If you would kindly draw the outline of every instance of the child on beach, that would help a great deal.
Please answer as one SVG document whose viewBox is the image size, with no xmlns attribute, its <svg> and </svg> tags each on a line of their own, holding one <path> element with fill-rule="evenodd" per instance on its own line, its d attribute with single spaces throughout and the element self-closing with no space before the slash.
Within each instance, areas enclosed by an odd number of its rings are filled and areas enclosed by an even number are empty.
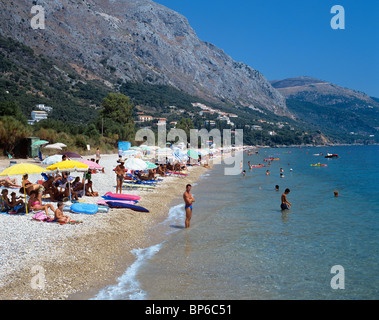
<svg viewBox="0 0 379 320">
<path fill-rule="evenodd" d="M 57 206 L 57 208 L 54 212 L 54 218 L 57 222 L 62 223 L 67 223 L 71 221 L 71 219 L 70 217 L 63 214 L 63 209 L 64 205 L 63 202 L 59 202 Z"/>
<path fill-rule="evenodd" d="M 75 224 L 82 223 L 82 221 L 74 220 L 73 221 L 70 217 L 63 214 L 63 210 L 64 204 L 61 202 L 59 202 L 57 206 L 57 208 L 54 213 L 54 220 L 59 223 L 62 224 Z"/>
<path fill-rule="evenodd" d="M 87 184 L 85 186 L 85 194 L 86 196 L 97 197 L 99 196 L 98 192 L 94 192 L 92 186 L 92 182 L 90 179 Z"/>
<path fill-rule="evenodd" d="M 17 197 L 16 198 L 16 194 L 17 193 L 13 192 L 12 191 L 11 196 L 10 206 L 13 208 L 18 205 L 23 205 L 24 203 L 24 201 L 23 201 L 21 196 Z"/>
</svg>

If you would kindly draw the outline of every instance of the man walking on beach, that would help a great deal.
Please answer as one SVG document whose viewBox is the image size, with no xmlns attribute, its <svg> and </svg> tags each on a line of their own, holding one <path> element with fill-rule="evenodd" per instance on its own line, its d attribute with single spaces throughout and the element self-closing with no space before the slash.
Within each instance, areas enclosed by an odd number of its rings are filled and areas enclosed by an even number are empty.
<svg viewBox="0 0 379 320">
<path fill-rule="evenodd" d="M 184 200 L 185 204 L 186 219 L 185 220 L 185 227 L 188 228 L 190 227 L 190 222 L 192 215 L 192 203 L 196 201 L 195 200 L 190 191 L 191 191 L 192 186 L 189 184 L 186 185 L 186 190 L 183 195 Z"/>
<path fill-rule="evenodd" d="M 125 171 L 124 162 L 125 161 L 121 160 L 119 165 L 115 168 L 116 178 L 117 185 L 116 188 L 116 194 L 119 190 L 120 195 L 122 192 L 122 186 L 124 179 Z"/>
</svg>

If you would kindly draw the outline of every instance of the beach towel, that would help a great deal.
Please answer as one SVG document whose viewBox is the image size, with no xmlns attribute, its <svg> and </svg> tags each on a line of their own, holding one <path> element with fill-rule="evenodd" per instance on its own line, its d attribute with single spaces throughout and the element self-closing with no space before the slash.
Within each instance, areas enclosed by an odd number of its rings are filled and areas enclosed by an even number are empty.
<svg viewBox="0 0 379 320">
<path fill-rule="evenodd" d="M 49 218 L 43 211 L 39 211 L 35 213 L 32 217 L 32 219 L 37 220 L 35 221 L 48 222 L 55 222 L 55 219 L 51 218 Z"/>
<path fill-rule="evenodd" d="M 32 219 L 39 221 L 43 221 L 47 220 L 48 217 L 47 216 L 44 212 L 43 214 L 43 211 L 38 211 L 40 212 L 36 212 L 32 217 Z"/>
</svg>

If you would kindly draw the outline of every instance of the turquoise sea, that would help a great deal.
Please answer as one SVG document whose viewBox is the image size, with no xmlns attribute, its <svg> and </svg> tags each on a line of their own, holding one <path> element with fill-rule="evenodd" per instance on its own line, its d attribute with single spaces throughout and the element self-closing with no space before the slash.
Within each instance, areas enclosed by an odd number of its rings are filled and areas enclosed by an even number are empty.
<svg viewBox="0 0 379 320">
<path fill-rule="evenodd" d="M 173 205 L 166 220 L 151 230 L 155 245 L 133 251 L 136 257 L 135 263 L 128 267 L 116 285 L 104 288 L 93 299 L 240 299 L 379 299 L 379 191 L 377 184 L 379 180 L 379 146 L 340 146 L 331 147 L 258 149 L 260 154 L 249 156 L 244 152 L 244 167 L 247 175 L 224 176 L 224 164 L 217 165 L 203 176 L 192 189 L 195 200 L 190 230 L 184 228 L 184 205 L 180 198 Z M 330 272 L 334 265 L 342 266 L 344 271 L 344 289 L 333 289 L 330 284 L 335 274 Z M 288 199 L 292 204 L 291 210 L 281 212 L 280 197 L 285 188 L 291 189 Z M 256 164 L 262 163 L 269 155 L 280 159 L 268 167 L 248 169 L 247 161 Z M 328 152 L 340 155 L 335 160 L 314 155 Z M 328 167 L 313 167 L 309 165 L 316 162 L 326 163 Z M 333 190 L 338 190 L 340 197 L 334 197 Z M 280 179 L 280 167 L 284 170 L 284 177 Z M 275 192 L 275 185 L 279 185 L 280 190 Z M 271 174 L 265 175 L 267 168 Z"/>
</svg>

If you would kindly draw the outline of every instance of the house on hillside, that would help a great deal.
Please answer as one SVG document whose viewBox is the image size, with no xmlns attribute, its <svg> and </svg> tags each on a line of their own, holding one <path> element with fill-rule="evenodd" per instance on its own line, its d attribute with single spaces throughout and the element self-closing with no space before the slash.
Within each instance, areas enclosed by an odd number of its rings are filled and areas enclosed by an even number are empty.
<svg viewBox="0 0 379 320">
<path fill-rule="evenodd" d="M 154 118 L 152 116 L 148 115 L 141 114 L 137 116 L 138 121 L 143 122 L 153 121 Z"/>
<path fill-rule="evenodd" d="M 33 124 L 40 121 L 48 118 L 48 115 L 46 111 L 34 110 L 31 113 L 31 117 L 32 119 L 27 121 L 29 124 Z"/>
<path fill-rule="evenodd" d="M 44 104 L 38 104 L 34 106 L 36 107 L 34 108 L 36 108 L 43 111 L 50 112 L 54 109 L 53 108 L 49 106 L 45 106 Z"/>
</svg>

